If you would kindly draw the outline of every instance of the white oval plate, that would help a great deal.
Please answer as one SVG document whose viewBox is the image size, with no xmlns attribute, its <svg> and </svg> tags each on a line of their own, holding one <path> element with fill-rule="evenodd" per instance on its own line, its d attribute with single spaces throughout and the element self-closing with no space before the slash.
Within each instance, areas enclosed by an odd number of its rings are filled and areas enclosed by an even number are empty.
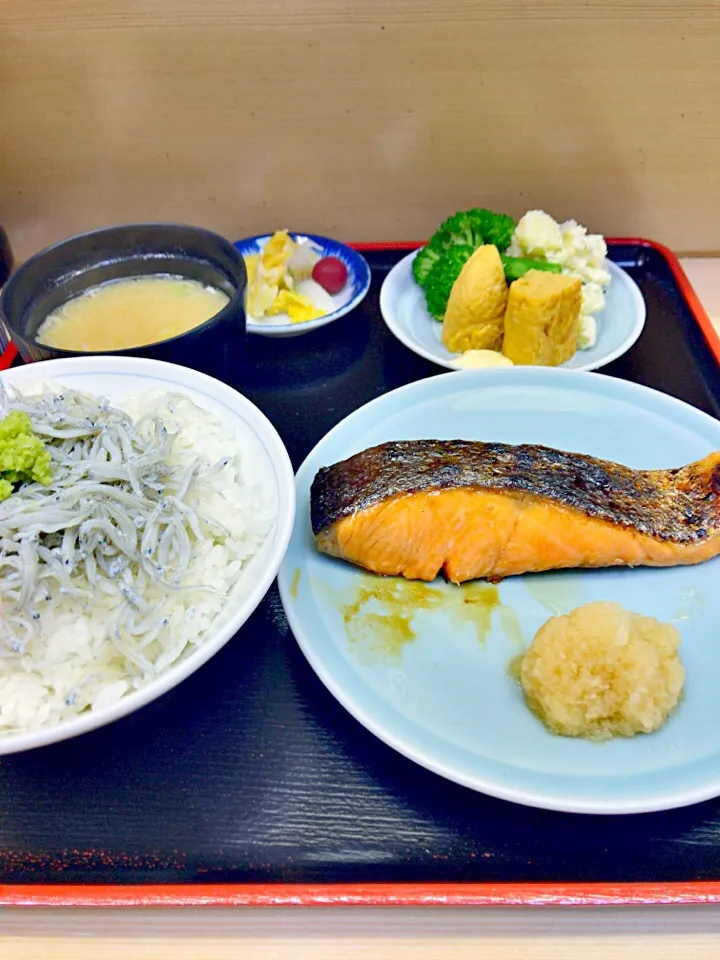
<svg viewBox="0 0 720 960">
<path fill-rule="evenodd" d="M 340 422 L 314 449 L 297 473 L 298 515 L 288 551 L 279 573 L 280 592 L 290 625 L 307 659 L 330 691 L 361 724 L 406 757 L 449 779 L 494 797 L 555 810 L 604 814 L 644 812 L 682 806 L 720 795 L 720 645 L 718 641 L 720 557 L 695 567 L 616 569 L 539 574 L 508 578 L 497 587 L 503 609 L 495 610 L 483 643 L 469 624 L 459 626 L 445 607 L 417 612 L 411 624 L 416 636 L 393 659 L 374 638 L 375 625 L 369 619 L 363 643 L 349 640 L 344 616 L 371 575 L 316 551 L 309 521 L 309 488 L 317 470 L 387 440 L 434 438 L 541 444 L 613 460 L 638 468 L 676 467 L 720 449 L 720 422 L 669 396 L 616 378 L 555 369 L 527 368 L 466 371 L 428 378 L 380 397 Z M 681 655 L 687 672 L 685 695 L 675 715 L 657 733 L 599 743 L 553 736 L 529 710 L 507 667 L 551 615 L 593 600 L 613 600 L 634 611 L 676 623 L 682 637 Z M 468 588 L 435 583 L 456 602 Z"/>
<path fill-rule="evenodd" d="M 454 362 L 459 355 L 450 353 L 441 342 L 442 325 L 431 317 L 427 309 L 424 293 L 413 277 L 412 262 L 418 251 L 414 251 L 395 265 L 384 280 L 380 294 L 380 306 L 385 323 L 397 339 L 415 353 L 441 366 L 454 370 L 458 369 Z M 626 272 L 609 260 L 605 262 L 612 278 L 603 311 L 596 315 L 598 336 L 595 346 L 588 350 L 579 351 L 559 369 L 595 370 L 617 359 L 630 349 L 642 332 L 646 317 L 645 303 L 639 288 Z"/>
<path fill-rule="evenodd" d="M 183 393 L 224 422 L 232 425 L 240 448 L 258 481 L 274 486 L 277 509 L 276 523 L 265 544 L 245 568 L 228 600 L 226 608 L 196 649 L 139 690 L 127 694 L 110 707 L 86 713 L 59 724 L 24 733 L 0 735 L 0 756 L 64 740 L 107 724 L 136 710 L 167 692 L 193 673 L 233 637 L 263 599 L 275 576 L 290 537 L 295 513 L 295 491 L 292 465 L 284 445 L 272 424 L 255 405 L 227 385 L 186 367 L 144 358 L 107 357 L 99 356 L 53 360 L 30 364 L 3 372 L 0 377 L 4 383 L 27 391 L 43 380 L 52 380 L 70 388 L 104 396 L 117 403 L 132 394 L 156 388 Z"/>
</svg>

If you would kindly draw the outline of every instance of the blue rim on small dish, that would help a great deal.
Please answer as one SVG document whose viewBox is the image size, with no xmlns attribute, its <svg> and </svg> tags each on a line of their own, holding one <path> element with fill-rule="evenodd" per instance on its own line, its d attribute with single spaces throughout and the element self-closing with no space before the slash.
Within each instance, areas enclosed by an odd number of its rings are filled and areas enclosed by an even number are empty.
<svg viewBox="0 0 720 960">
<path fill-rule="evenodd" d="M 354 249 L 338 241 L 319 235 L 289 231 L 290 238 L 297 241 L 309 240 L 319 248 L 323 257 L 333 256 L 341 260 L 347 268 L 348 278 L 342 291 L 331 298 L 337 303 L 337 309 L 317 319 L 296 323 L 256 323 L 247 318 L 247 331 L 265 336 L 278 337 L 296 336 L 316 330 L 334 321 L 356 309 L 368 293 L 371 281 L 370 267 L 364 257 Z M 237 250 L 244 256 L 259 253 L 272 234 L 262 234 L 241 239 L 234 244 Z"/>
</svg>

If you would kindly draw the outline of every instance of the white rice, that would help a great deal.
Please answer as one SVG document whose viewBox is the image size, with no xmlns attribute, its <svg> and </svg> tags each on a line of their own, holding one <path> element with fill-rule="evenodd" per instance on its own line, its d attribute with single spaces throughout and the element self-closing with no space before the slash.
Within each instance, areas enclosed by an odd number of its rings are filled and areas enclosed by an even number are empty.
<svg viewBox="0 0 720 960">
<path fill-rule="evenodd" d="M 172 464 L 190 463 L 200 456 L 211 464 L 227 457 L 230 462 L 194 489 L 188 503 L 201 507 L 204 514 L 218 521 L 231 535 L 220 534 L 196 545 L 184 582 L 215 587 L 220 593 L 168 590 L 151 583 L 144 595 L 165 623 L 158 639 L 142 651 L 142 657 L 151 663 L 151 670 L 140 669 L 127 640 L 121 646 L 108 637 L 108 625 L 113 621 L 121 601 L 95 588 L 90 601 L 55 594 L 51 600 L 38 603 L 39 629 L 23 653 L 0 658 L 0 730 L 2 734 L 22 732 L 57 724 L 88 710 L 105 708 L 151 680 L 197 648 L 228 602 L 228 598 L 246 566 L 268 538 L 276 517 L 275 493 L 254 479 L 253 463 L 245 463 L 233 428 L 196 405 L 175 402 L 171 418 L 182 425 L 171 456 Z M 156 391 L 126 400 L 121 407 L 135 419 L 152 408 L 164 419 L 169 418 L 164 394 Z"/>
</svg>

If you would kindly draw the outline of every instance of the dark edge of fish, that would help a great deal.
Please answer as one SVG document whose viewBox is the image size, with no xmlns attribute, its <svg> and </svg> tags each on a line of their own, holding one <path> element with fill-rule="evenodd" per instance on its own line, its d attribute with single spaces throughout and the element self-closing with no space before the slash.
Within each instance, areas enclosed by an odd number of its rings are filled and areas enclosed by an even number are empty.
<svg viewBox="0 0 720 960">
<path fill-rule="evenodd" d="M 607 461 L 537 445 L 512 445 L 459 440 L 395 441 L 372 447 L 346 460 L 318 470 L 311 487 L 311 523 L 315 536 L 345 517 L 398 496 L 461 488 L 466 488 L 545 498 L 592 518 L 628 528 L 659 540 L 687 544 L 699 542 L 720 528 L 720 461 L 709 471 L 699 471 L 697 463 L 673 470 L 639 471 Z"/>
</svg>

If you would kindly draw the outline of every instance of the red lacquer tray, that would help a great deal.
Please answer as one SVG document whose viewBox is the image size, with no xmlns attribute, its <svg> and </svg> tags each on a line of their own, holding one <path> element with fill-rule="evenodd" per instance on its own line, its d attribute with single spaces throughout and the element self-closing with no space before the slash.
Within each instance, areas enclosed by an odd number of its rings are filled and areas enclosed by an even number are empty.
<svg viewBox="0 0 720 960">
<path fill-rule="evenodd" d="M 393 753 L 350 718 L 319 683 L 295 646 L 274 588 L 242 631 L 242 642 L 233 643 L 181 687 L 131 717 L 71 742 L 0 759 L 0 906 L 415 906 L 685 904 L 720 902 L 720 800 L 669 813 L 629 817 L 585 817 L 530 810 L 482 796 L 445 781 Z M 403 383 L 440 372 L 393 340 L 379 316 L 378 291 L 387 271 L 416 244 L 359 244 L 374 272 L 371 293 L 349 322 L 284 342 L 251 338 L 252 373 L 242 388 L 275 422 L 296 465 L 329 428 L 366 400 Z M 668 391 L 715 416 L 720 416 L 720 340 L 673 252 L 646 240 L 611 240 L 610 255 L 638 281 L 649 309 L 646 330 L 628 355 L 602 371 Z M 0 358 L 0 370 L 16 360 L 12 347 Z M 302 408 L 304 417 L 288 417 L 288 411 Z"/>
</svg>

